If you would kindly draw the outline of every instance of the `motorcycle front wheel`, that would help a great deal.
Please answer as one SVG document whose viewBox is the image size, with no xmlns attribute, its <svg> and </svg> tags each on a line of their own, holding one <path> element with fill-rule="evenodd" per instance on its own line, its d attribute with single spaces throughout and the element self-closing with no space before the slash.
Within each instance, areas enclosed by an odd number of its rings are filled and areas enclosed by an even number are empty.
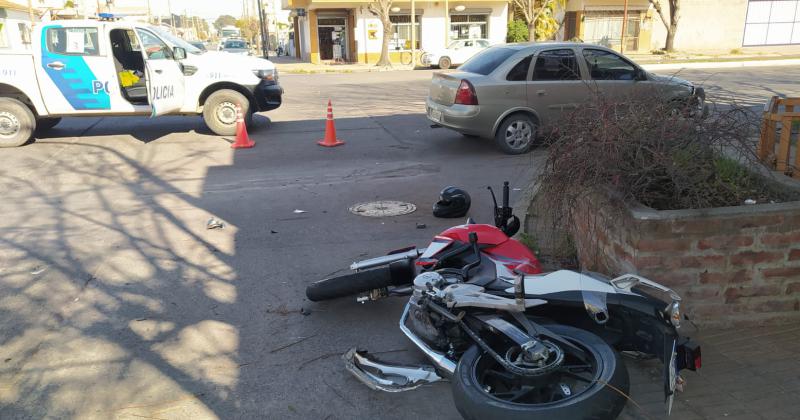
<svg viewBox="0 0 800 420">
<path fill-rule="evenodd" d="M 408 260 L 394 262 L 386 266 L 369 270 L 352 273 L 320 280 L 309 285 L 306 290 L 306 295 L 310 301 L 322 301 L 349 296 L 368 291 L 393 286 L 407 285 L 413 282 L 414 274 L 413 261 Z"/>
<path fill-rule="evenodd" d="M 564 359 L 559 368 L 549 373 L 535 377 L 522 377 L 508 372 L 491 356 L 475 344 L 461 356 L 452 380 L 452 388 L 455 405 L 464 419 L 471 420 L 496 419 L 523 420 L 542 419 L 577 420 L 607 420 L 617 418 L 624 406 L 629 389 L 629 380 L 627 370 L 618 353 L 599 337 L 584 330 L 562 325 L 551 325 L 549 329 L 583 350 L 591 360 L 589 364 L 570 353 L 570 349 L 564 349 Z"/>
</svg>

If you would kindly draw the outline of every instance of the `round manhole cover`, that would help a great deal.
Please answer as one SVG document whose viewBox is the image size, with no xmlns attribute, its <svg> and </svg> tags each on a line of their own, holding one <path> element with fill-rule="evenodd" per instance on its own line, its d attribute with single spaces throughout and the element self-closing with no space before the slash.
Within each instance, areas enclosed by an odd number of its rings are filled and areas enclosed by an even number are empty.
<svg viewBox="0 0 800 420">
<path fill-rule="evenodd" d="M 382 201 L 378 201 L 356 204 L 350 207 L 349 210 L 353 214 L 370 217 L 382 217 L 397 216 L 411 213 L 416 210 L 416 206 L 413 204 L 404 202 L 389 200 L 384 200 Z"/>
</svg>

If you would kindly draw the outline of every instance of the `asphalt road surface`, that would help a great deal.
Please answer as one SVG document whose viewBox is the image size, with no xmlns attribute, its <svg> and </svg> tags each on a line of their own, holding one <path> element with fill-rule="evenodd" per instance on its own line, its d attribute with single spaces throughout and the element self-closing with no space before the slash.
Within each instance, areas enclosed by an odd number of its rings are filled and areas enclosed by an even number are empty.
<svg viewBox="0 0 800 420">
<path fill-rule="evenodd" d="M 397 395 L 371 391 L 346 374 L 339 356 L 353 345 L 371 350 L 387 360 L 416 361 L 422 358 L 396 327 L 404 299 L 391 299 L 362 305 L 349 298 L 315 305 L 305 300 L 304 289 L 309 283 L 347 268 L 351 262 L 412 244 L 425 246 L 432 236 L 456 222 L 432 218 L 430 209 L 442 187 L 455 184 L 472 192 L 472 216 L 479 221 L 491 222 L 491 201 L 485 188 L 509 180 L 516 188 L 527 185 L 547 153 L 539 149 L 526 156 L 505 156 L 488 141 L 466 138 L 445 129 L 431 129 L 423 113 L 430 71 L 282 76 L 285 106 L 260 118 L 251 135 L 258 145 L 253 149 L 233 151 L 225 139 L 210 135 L 199 117 L 68 119 L 26 147 L 0 150 L 0 379 L 0 418 L 272 418 L 335 419 L 358 418 L 458 418 L 447 382 Z M 783 67 L 683 72 L 682 77 L 705 82 L 709 94 L 750 104 L 762 103 L 772 94 L 800 95 L 800 68 Z M 651 381 L 651 365 L 631 369 L 639 409 L 626 409 L 629 418 L 661 418 L 659 383 Z M 417 205 L 416 212 L 400 217 L 368 218 L 348 213 L 350 205 L 373 200 L 399 200 Z M 347 144 L 331 150 L 315 144 L 323 135 L 326 102 L 333 99 L 338 135 Z M 690 406 L 678 401 L 673 416 L 698 418 Z M 225 228 L 208 230 L 205 223 L 213 217 L 223 221 Z"/>
</svg>

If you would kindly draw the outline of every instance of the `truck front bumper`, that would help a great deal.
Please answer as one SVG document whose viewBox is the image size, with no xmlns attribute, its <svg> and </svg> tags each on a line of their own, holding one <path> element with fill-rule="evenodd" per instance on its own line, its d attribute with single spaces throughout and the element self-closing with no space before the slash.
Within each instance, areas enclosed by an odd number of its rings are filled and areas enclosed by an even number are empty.
<svg viewBox="0 0 800 420">
<path fill-rule="evenodd" d="M 257 103 L 259 112 L 268 111 L 276 109 L 281 106 L 282 100 L 283 88 L 277 83 L 270 83 L 263 81 L 257 85 L 254 91 L 254 95 Z"/>
</svg>

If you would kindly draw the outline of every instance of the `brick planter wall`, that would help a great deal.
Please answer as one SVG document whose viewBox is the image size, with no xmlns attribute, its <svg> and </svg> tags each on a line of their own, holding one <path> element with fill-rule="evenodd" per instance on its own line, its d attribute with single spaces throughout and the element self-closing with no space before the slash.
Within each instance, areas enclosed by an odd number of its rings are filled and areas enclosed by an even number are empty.
<svg viewBox="0 0 800 420">
<path fill-rule="evenodd" d="M 614 210 L 604 205 L 607 196 L 589 201 L 571 226 L 573 240 L 582 267 L 610 274 L 637 273 L 673 288 L 683 297 L 686 312 L 696 324 L 719 326 L 800 323 L 800 202 L 694 210 L 659 211 L 643 207 Z M 537 222 L 535 199 L 529 210 L 526 231 L 534 237 L 542 237 L 542 224 Z"/>
</svg>

